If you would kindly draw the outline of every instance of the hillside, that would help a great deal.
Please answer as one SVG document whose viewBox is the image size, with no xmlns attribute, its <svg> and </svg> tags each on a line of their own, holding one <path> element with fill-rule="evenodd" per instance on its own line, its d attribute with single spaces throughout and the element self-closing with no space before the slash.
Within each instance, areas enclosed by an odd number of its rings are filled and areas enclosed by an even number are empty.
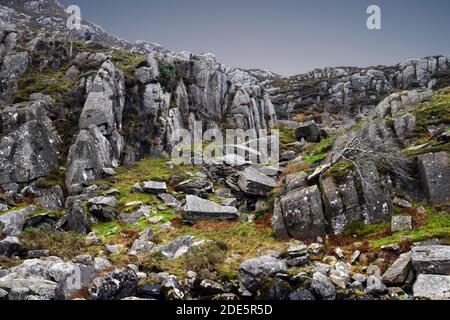
<svg viewBox="0 0 450 320">
<path fill-rule="evenodd" d="M 205 299 L 212 300 L 379 300 L 449 299 L 450 221 L 449 201 L 450 195 L 450 56 L 437 56 L 404 61 L 395 66 L 327 68 L 286 79 L 269 71 L 237 69 L 221 64 L 213 54 L 176 53 L 147 42 L 132 43 L 109 35 L 100 27 L 86 20 L 75 40 L 71 57 L 65 26 L 66 13 L 57 1 L 0 1 L 0 58 L 0 300 L 62 300 L 79 298 L 93 300 L 150 299 L 173 300 Z M 224 150 L 215 147 L 228 128 L 270 133 L 228 141 Z M 187 155 L 189 162 L 179 165 L 172 151 L 193 145 L 197 148 Z M 215 135 L 196 143 L 190 139 L 207 130 Z M 280 155 L 275 154 L 279 135 Z M 176 132 L 188 133 L 174 140 Z"/>
</svg>

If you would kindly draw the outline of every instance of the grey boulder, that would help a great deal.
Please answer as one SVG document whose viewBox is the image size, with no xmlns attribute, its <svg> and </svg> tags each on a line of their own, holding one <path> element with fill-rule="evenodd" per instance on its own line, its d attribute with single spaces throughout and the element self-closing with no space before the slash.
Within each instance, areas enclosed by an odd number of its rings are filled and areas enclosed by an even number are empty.
<svg viewBox="0 0 450 320">
<path fill-rule="evenodd" d="M 411 257 L 413 266 L 417 273 L 422 274 L 431 274 L 450 275 L 450 246 L 436 245 L 432 245 L 430 246 L 424 246 L 414 247 L 411 252 Z"/>
<path fill-rule="evenodd" d="M 265 196 L 273 190 L 276 186 L 276 182 L 274 178 L 268 176 L 263 173 L 252 167 L 249 167 L 241 174 L 238 183 L 239 186 L 243 192 L 253 195 L 261 196 Z"/>
<path fill-rule="evenodd" d="M 244 288 L 253 293 L 255 293 L 260 289 L 261 283 L 265 277 L 274 277 L 279 273 L 283 273 L 287 270 L 287 266 L 285 262 L 268 256 L 264 256 L 262 257 L 246 261 L 240 265 L 238 270 L 240 283 L 242 284 Z"/>
<path fill-rule="evenodd" d="M 450 199 L 450 159 L 449 152 L 441 152 L 432 154 L 432 153 L 419 156 L 419 172 L 421 183 L 424 189 L 428 199 L 433 204 L 438 204 L 448 202 Z"/>
<path fill-rule="evenodd" d="M 183 218 L 189 222 L 194 223 L 200 220 L 235 220 L 239 218 L 239 215 L 236 208 L 232 207 L 222 206 L 211 201 L 202 199 L 196 196 L 188 195 L 186 199 L 186 204 L 183 209 Z"/>
<path fill-rule="evenodd" d="M 428 275 L 420 274 L 417 279 L 413 286 L 413 295 L 415 299 L 438 300 L 450 300 L 450 275 Z"/>
<path fill-rule="evenodd" d="M 138 285 L 138 278 L 135 272 L 131 269 L 117 269 L 107 273 L 94 279 L 88 290 L 92 300 L 119 300 L 128 297 L 133 296 L 136 292 Z"/>
</svg>

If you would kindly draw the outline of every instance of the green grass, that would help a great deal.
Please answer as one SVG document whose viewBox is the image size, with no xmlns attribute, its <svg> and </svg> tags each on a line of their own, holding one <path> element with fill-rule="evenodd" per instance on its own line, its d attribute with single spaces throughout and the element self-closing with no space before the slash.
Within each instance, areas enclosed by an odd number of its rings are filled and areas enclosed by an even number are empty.
<svg viewBox="0 0 450 320">
<path fill-rule="evenodd" d="M 431 100 L 423 103 L 416 107 L 411 113 L 416 117 L 417 121 L 417 133 L 422 133 L 426 131 L 426 127 L 434 125 L 450 124 L 450 87 L 447 87 L 436 92 Z"/>
<path fill-rule="evenodd" d="M 305 162 L 311 165 L 318 162 L 323 161 L 326 157 L 329 151 L 332 149 L 333 145 L 333 139 L 330 137 L 322 140 L 320 143 L 312 145 L 308 148 L 312 149 L 312 151 L 310 151 L 309 155 L 306 156 L 304 160 Z"/>
<path fill-rule="evenodd" d="M 281 125 L 275 128 L 278 129 L 280 134 L 280 143 L 283 145 L 285 145 L 296 142 L 296 128 L 292 128 L 285 126 L 281 126 Z"/>
<path fill-rule="evenodd" d="M 132 79 L 134 78 L 134 71 L 141 65 L 146 62 L 146 55 L 142 54 L 135 54 L 120 50 L 114 50 L 112 54 L 112 61 L 118 68 L 122 70 L 125 76 Z"/>
<path fill-rule="evenodd" d="M 352 172 L 354 168 L 354 166 L 352 163 L 343 161 L 345 162 L 340 162 L 332 166 L 324 175 L 326 176 L 330 176 L 335 177 L 344 176 Z"/>
<path fill-rule="evenodd" d="M 34 68 L 26 72 L 18 81 L 18 87 L 19 89 L 15 95 L 15 101 L 20 102 L 29 100 L 29 96 L 33 93 L 37 93 L 37 92 L 49 95 L 56 101 L 61 101 L 63 95 L 71 93 L 74 88 L 76 88 L 75 82 L 63 79 L 68 66 L 63 66 L 60 70 L 54 71 L 49 68 L 47 68 L 42 72 Z"/>
<path fill-rule="evenodd" d="M 152 204 L 156 205 L 161 204 L 154 195 L 146 194 L 136 194 L 132 193 L 132 186 L 138 182 L 140 183 L 151 180 L 168 182 L 172 175 L 178 175 L 184 179 L 188 178 L 187 172 L 193 173 L 198 172 L 198 168 L 184 165 L 176 166 L 172 169 L 169 168 L 166 163 L 169 159 L 163 158 L 154 159 L 146 158 L 140 161 L 133 166 L 129 167 L 122 167 L 117 170 L 117 175 L 107 179 L 93 182 L 95 184 L 100 185 L 105 184 L 112 188 L 119 190 L 121 194 L 117 199 L 121 202 L 141 201 L 148 204 Z"/>
<path fill-rule="evenodd" d="M 257 222 L 223 222 L 205 221 L 192 226 L 185 226 L 173 230 L 169 232 L 159 233 L 158 237 L 164 242 L 170 241 L 185 235 L 191 235 L 198 239 L 211 240 L 217 243 L 225 243 L 227 246 L 227 252 L 229 256 L 233 254 L 240 254 L 239 258 L 225 261 L 219 266 L 218 271 L 220 275 L 226 278 L 234 278 L 240 263 L 244 261 L 258 256 L 258 249 L 269 249 L 281 251 L 286 248 L 286 243 L 276 240 L 270 226 L 263 224 L 258 225 Z M 181 275 L 186 272 L 182 263 L 178 260 L 166 262 L 163 269 L 171 273 Z"/>
<path fill-rule="evenodd" d="M 427 240 L 435 238 L 440 239 L 449 244 L 450 244 L 450 215 L 445 213 L 440 214 L 433 214 L 427 217 L 427 224 L 411 231 L 404 231 L 398 232 L 389 237 L 369 241 L 372 248 L 380 248 L 381 246 L 390 244 L 397 243 L 407 240 L 413 242 L 418 242 Z"/>
</svg>

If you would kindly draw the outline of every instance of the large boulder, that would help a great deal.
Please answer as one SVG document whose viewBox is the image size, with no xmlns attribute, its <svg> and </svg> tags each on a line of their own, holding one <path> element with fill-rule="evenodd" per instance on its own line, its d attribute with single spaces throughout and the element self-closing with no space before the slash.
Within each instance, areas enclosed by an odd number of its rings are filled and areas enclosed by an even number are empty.
<svg viewBox="0 0 450 320">
<path fill-rule="evenodd" d="M 91 223 L 88 218 L 83 205 L 83 200 L 78 197 L 69 197 L 66 202 L 66 214 L 67 226 L 68 230 L 74 231 L 74 232 L 82 234 L 87 234 L 91 232 Z"/>
<path fill-rule="evenodd" d="M 273 258 L 273 257 L 264 256 L 262 257 L 246 261 L 239 266 L 239 279 L 244 288 L 253 293 L 255 293 L 259 290 L 261 286 L 261 282 L 267 277 L 273 277 L 280 273 L 284 273 L 287 269 L 287 265 L 284 261 Z"/>
<path fill-rule="evenodd" d="M 383 274 L 382 279 L 385 284 L 390 285 L 401 285 L 406 279 L 412 268 L 411 257 L 409 253 L 400 256 L 388 270 Z"/>
<path fill-rule="evenodd" d="M 313 238 L 325 235 L 325 221 L 320 191 L 317 186 L 291 192 L 276 200 L 272 221 L 272 225 L 277 238 Z"/>
<path fill-rule="evenodd" d="M 447 202 L 450 200 L 450 157 L 448 152 L 442 151 L 444 152 L 424 154 L 419 156 L 419 173 L 421 182 L 430 203 L 435 204 L 439 204 Z"/>
<path fill-rule="evenodd" d="M 299 126 L 296 130 L 296 138 L 299 142 L 303 139 L 304 139 L 309 142 L 319 142 L 321 139 L 321 131 L 317 125 L 313 122 L 307 122 Z"/>
<path fill-rule="evenodd" d="M 9 236 L 4 239 L 0 241 L 0 256 L 10 257 L 17 252 L 18 248 L 19 249 L 21 244 L 18 238 Z"/>
<path fill-rule="evenodd" d="M 183 209 L 183 218 L 191 223 L 194 223 L 200 220 L 235 220 L 239 218 L 238 210 L 234 207 L 222 206 L 214 202 L 197 197 L 196 196 L 188 195 L 186 199 L 186 204 Z"/>
<path fill-rule="evenodd" d="M 420 274 L 413 286 L 413 294 L 414 298 L 418 299 L 437 300 L 450 300 L 450 275 L 428 275 Z"/>
<path fill-rule="evenodd" d="M 106 131 L 109 135 L 115 130 L 121 130 L 122 122 L 122 115 L 125 99 L 125 86 L 123 73 L 109 61 L 105 61 L 94 79 L 79 120 L 79 125 L 80 129 L 88 129 L 92 124 Z"/>
<path fill-rule="evenodd" d="M 363 221 L 364 219 L 357 188 L 353 174 L 350 173 L 337 178 L 332 176 L 322 176 L 320 181 L 325 210 L 325 214 L 327 218 L 331 223 L 333 233 L 340 234 L 345 231 L 346 227 L 351 223 L 357 221 Z"/>
<path fill-rule="evenodd" d="M 45 177 L 58 164 L 58 153 L 56 148 L 59 138 L 52 123 L 47 114 L 46 109 L 47 105 L 41 101 L 17 104 L 5 108 L 0 111 L 0 185 L 7 185 L 17 183 L 28 183 L 39 178 Z"/>
<path fill-rule="evenodd" d="M 265 196 L 269 193 L 276 187 L 276 183 L 275 179 L 265 174 L 253 167 L 249 167 L 241 174 L 238 183 L 239 186 L 243 192 L 253 195 L 261 196 Z"/>
<path fill-rule="evenodd" d="M 81 187 L 96 179 L 102 177 L 104 169 L 117 167 L 119 164 L 123 155 L 124 147 L 124 143 L 122 133 L 122 119 L 125 102 L 125 87 L 124 76 L 121 70 L 116 67 L 111 61 L 107 60 L 103 64 L 95 77 L 91 86 L 79 120 L 79 128 L 81 129 L 77 136 L 75 143 L 71 146 L 67 160 L 68 164 L 68 168 L 66 176 L 66 184 L 67 188 L 70 193 L 75 193 L 79 191 Z"/>
<path fill-rule="evenodd" d="M 23 75 L 27 70 L 30 62 L 30 58 L 28 53 L 24 52 L 16 53 L 12 52 L 6 56 L 3 61 L 2 67 L 0 71 L 0 101 L 11 102 L 14 95 L 18 88 L 17 81 L 21 75 Z"/>
<path fill-rule="evenodd" d="M 89 211 L 91 215 L 101 221 L 110 221 L 116 218 L 117 214 L 116 208 L 118 204 L 116 198 L 112 197 L 105 197 L 101 196 L 99 197 L 92 198 L 88 200 L 88 205 Z"/>
<path fill-rule="evenodd" d="M 411 257 L 413 266 L 417 273 L 424 274 L 433 274 L 450 275 L 450 246 L 436 245 L 432 245 L 430 246 L 421 246 L 412 248 Z"/>
<path fill-rule="evenodd" d="M 44 210 L 53 211 L 57 211 L 63 208 L 64 204 L 64 194 L 61 186 L 57 185 L 51 187 L 47 189 L 42 189 L 36 190 L 35 194 L 36 198 L 35 197 L 34 203 L 39 204 Z"/>
<path fill-rule="evenodd" d="M 0 233 L 2 233 L 11 236 L 15 236 L 19 235 L 22 231 L 25 225 L 26 220 L 31 214 L 37 210 L 35 206 L 31 206 L 24 209 L 19 210 L 6 213 L 0 216 Z"/>
<path fill-rule="evenodd" d="M 68 158 L 68 170 L 66 176 L 66 188 L 72 193 L 76 191 L 82 186 L 86 185 L 97 178 L 101 177 L 104 168 L 109 168 L 113 166 L 112 146 L 107 139 L 101 132 L 99 128 L 95 126 L 91 126 L 88 130 L 81 130 L 77 137 L 75 143 L 70 147 Z"/>
<path fill-rule="evenodd" d="M 116 269 L 116 270 L 109 272 L 94 279 L 92 284 L 88 288 L 92 300 L 119 300 L 128 297 L 133 296 L 136 292 L 138 285 L 138 278 L 135 272 L 131 269 Z"/>
</svg>

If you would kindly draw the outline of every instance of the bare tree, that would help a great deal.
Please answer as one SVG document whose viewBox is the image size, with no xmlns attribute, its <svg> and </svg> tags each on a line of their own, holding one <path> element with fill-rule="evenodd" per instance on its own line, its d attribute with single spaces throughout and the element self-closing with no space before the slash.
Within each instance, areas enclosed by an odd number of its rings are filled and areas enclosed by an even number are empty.
<svg viewBox="0 0 450 320">
<path fill-rule="evenodd" d="M 400 150 L 393 139 L 389 137 L 383 137 L 377 133 L 377 125 L 368 123 L 358 130 L 347 133 L 347 141 L 335 147 L 331 154 L 330 161 L 316 169 L 315 172 L 308 177 L 309 181 L 315 180 L 334 166 L 340 162 L 347 162 L 352 164 L 355 172 L 365 186 L 371 188 L 371 184 L 367 180 L 367 173 L 363 171 L 370 164 L 374 164 L 379 171 L 386 172 L 407 184 L 411 179 L 409 169 L 411 166 L 411 162 Z"/>
</svg>

